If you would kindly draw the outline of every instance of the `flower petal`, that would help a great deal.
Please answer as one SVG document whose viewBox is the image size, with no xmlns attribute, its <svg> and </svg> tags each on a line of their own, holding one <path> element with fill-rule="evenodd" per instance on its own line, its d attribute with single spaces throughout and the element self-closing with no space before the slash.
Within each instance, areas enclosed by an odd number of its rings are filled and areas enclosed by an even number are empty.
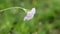
<svg viewBox="0 0 60 34">
<path fill-rule="evenodd" d="M 29 20 L 33 18 L 36 10 L 35 8 L 32 8 L 32 10 L 28 11 L 26 16 L 24 17 L 24 21 L 27 20 Z"/>
</svg>

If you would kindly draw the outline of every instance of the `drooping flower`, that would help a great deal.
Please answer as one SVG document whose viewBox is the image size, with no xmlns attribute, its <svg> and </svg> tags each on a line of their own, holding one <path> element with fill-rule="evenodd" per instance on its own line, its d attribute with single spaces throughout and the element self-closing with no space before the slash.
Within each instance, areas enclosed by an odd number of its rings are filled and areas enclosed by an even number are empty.
<svg viewBox="0 0 60 34">
<path fill-rule="evenodd" d="M 24 21 L 29 20 L 33 18 L 36 11 L 35 7 L 34 9 L 33 7 L 32 10 L 28 11 L 26 16 L 24 17 Z"/>
</svg>

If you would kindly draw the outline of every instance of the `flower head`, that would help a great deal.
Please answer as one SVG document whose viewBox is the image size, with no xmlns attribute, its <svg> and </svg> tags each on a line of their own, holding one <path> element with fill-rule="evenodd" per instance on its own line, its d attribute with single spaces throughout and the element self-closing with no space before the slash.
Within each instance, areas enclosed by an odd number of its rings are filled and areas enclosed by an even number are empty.
<svg viewBox="0 0 60 34">
<path fill-rule="evenodd" d="M 33 18 L 36 11 L 35 7 L 34 9 L 33 7 L 32 10 L 28 11 L 26 16 L 24 17 L 24 21 L 29 20 Z"/>
</svg>

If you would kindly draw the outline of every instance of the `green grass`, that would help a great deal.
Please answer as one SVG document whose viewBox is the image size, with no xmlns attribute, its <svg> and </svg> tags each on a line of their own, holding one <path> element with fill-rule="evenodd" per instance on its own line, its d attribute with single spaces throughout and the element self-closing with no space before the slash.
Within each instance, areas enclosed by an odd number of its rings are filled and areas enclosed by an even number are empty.
<svg viewBox="0 0 60 34">
<path fill-rule="evenodd" d="M 0 0 L 0 10 L 3 10 L 5 11 L 1 11 L 3 12 L 0 11 L 0 33 L 1 34 L 60 34 L 60 1 L 59 3 L 60 0 Z M 22 9 L 18 8 L 17 9 L 13 8 L 11 9 L 5 10 L 4 9 L 10 8 L 11 7 L 20 7 L 24 8 L 28 10 L 31 10 L 34 6 L 36 8 L 36 12 L 34 16 L 31 20 L 25 21 L 23 20 L 26 15 L 26 14 Z"/>
</svg>

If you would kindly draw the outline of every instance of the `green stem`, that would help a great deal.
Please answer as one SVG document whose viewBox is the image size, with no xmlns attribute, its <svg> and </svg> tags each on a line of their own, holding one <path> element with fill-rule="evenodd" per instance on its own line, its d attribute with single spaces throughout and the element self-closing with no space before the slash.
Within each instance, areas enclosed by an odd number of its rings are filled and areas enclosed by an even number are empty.
<svg viewBox="0 0 60 34">
<path fill-rule="evenodd" d="M 21 7 L 11 7 L 9 8 L 8 8 L 0 10 L 0 12 L 1 12 L 11 9 L 15 8 L 19 8 L 26 12 L 26 9 Z"/>
</svg>

